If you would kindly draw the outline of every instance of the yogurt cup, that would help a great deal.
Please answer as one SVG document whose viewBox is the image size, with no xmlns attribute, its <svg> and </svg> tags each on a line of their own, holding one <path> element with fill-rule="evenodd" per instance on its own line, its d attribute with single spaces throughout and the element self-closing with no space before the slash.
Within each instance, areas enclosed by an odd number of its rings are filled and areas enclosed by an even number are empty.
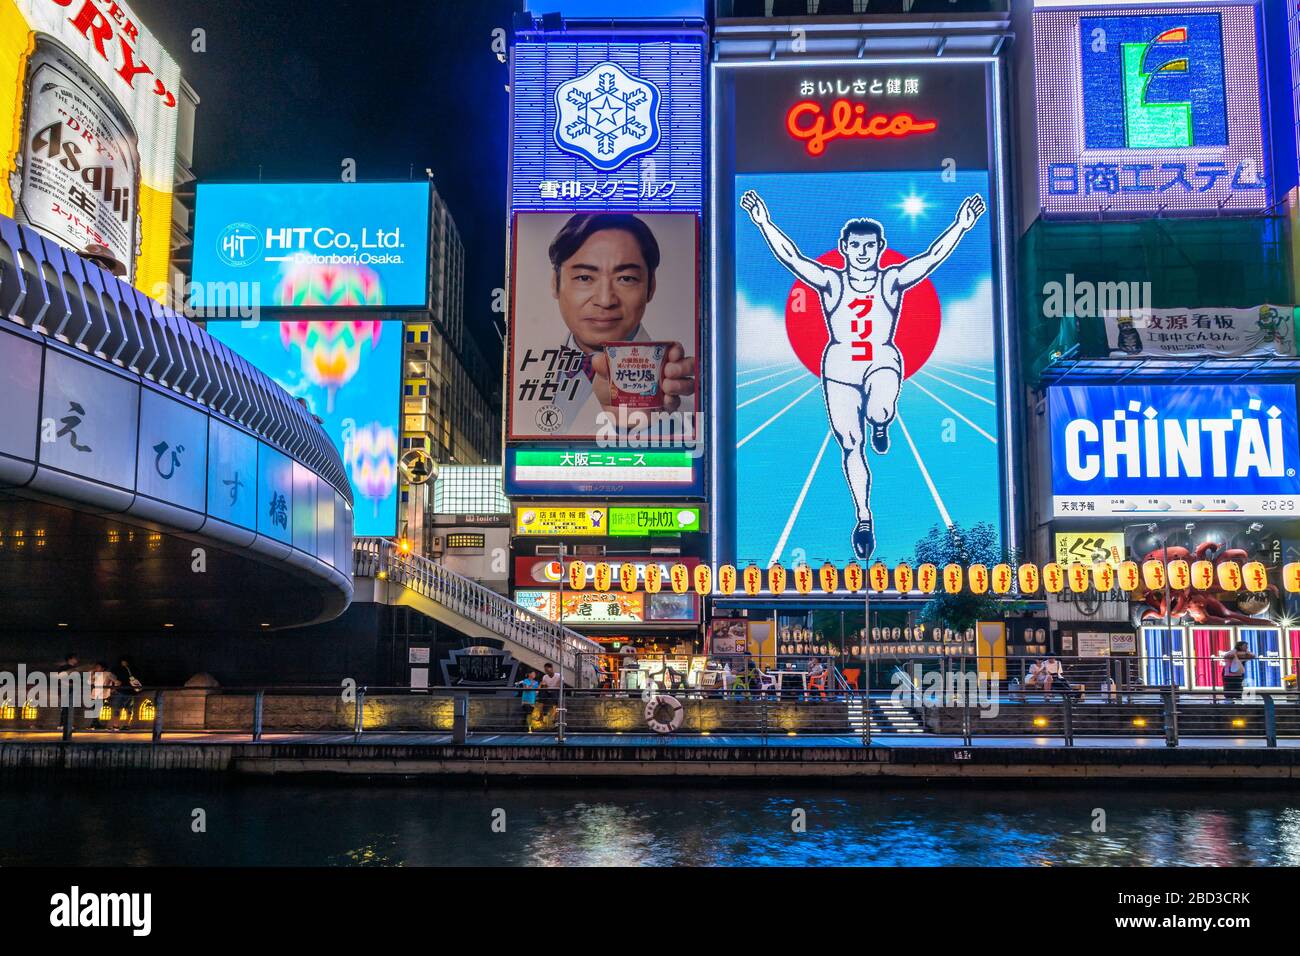
<svg viewBox="0 0 1300 956">
<path fill-rule="evenodd" d="M 608 360 L 611 401 L 612 405 L 641 409 L 662 409 L 664 405 L 663 377 L 671 342 L 638 341 L 606 343 L 604 350 Z"/>
</svg>

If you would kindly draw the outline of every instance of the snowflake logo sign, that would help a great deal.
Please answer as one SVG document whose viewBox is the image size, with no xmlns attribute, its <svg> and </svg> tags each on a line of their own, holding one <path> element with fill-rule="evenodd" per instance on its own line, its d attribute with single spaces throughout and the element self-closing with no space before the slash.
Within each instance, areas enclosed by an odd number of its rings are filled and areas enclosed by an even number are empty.
<svg viewBox="0 0 1300 956">
<path fill-rule="evenodd" d="M 560 149 L 580 156 L 602 171 L 613 171 L 633 157 L 653 150 L 659 144 L 660 132 L 658 117 L 660 94 L 657 86 L 630 74 L 616 63 L 606 62 L 594 67 L 582 76 L 561 84 L 556 91 L 557 118 L 554 137 Z"/>
</svg>

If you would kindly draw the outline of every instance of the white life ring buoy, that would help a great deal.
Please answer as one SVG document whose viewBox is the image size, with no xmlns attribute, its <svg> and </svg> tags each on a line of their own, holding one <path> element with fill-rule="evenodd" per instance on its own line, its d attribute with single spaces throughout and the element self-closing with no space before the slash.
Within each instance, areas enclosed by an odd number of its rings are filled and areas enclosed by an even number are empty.
<svg viewBox="0 0 1300 956">
<path fill-rule="evenodd" d="M 650 729 L 660 734 L 668 734 L 680 728 L 684 719 L 684 707 L 675 697 L 665 694 L 659 694 L 653 696 L 647 701 L 644 712 L 645 719 Z"/>
</svg>

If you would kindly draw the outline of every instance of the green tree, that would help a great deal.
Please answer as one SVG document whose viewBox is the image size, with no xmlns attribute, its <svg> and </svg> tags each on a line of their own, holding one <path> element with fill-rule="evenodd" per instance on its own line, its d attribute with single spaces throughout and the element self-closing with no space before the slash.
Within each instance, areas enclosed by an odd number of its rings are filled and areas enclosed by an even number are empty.
<svg viewBox="0 0 1300 956">
<path fill-rule="evenodd" d="M 941 570 L 946 564 L 955 563 L 965 568 L 972 564 L 983 564 L 989 567 L 1004 561 L 1015 564 L 1015 558 L 1003 550 L 997 529 L 989 523 L 978 523 L 966 530 L 960 526 L 934 525 L 925 537 L 917 541 L 913 567 L 929 562 Z M 973 594 L 966 588 L 956 594 L 943 593 L 941 587 L 921 610 L 920 617 L 924 623 L 963 632 L 980 622 L 1000 620 L 1007 613 L 1024 609 L 1022 602 L 1011 602 L 987 592 L 981 595 Z"/>
</svg>

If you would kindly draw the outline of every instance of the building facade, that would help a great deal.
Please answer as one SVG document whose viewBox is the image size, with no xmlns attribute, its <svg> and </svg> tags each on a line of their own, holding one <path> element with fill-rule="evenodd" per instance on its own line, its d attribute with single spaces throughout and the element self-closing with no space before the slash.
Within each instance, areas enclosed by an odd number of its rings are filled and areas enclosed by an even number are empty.
<svg viewBox="0 0 1300 956">
<path fill-rule="evenodd" d="M 404 325 L 401 452 L 408 462 L 424 461 L 425 474 L 436 474 L 442 465 L 484 465 L 499 462 L 499 407 L 493 399 L 496 375 L 472 336 L 466 334 L 464 319 L 464 247 L 455 222 L 436 187 L 431 184 L 428 266 L 429 288 L 427 313 L 406 315 Z M 429 483 L 413 484 L 407 479 L 398 485 L 402 515 L 399 532 L 424 554 L 433 552 L 434 538 Z"/>
<path fill-rule="evenodd" d="M 689 572 L 696 557 L 731 575 L 726 592 L 712 590 L 701 635 L 745 633 L 755 654 L 832 649 L 845 663 L 968 654 L 992 661 L 1047 652 L 1132 655 L 1149 681 L 1210 682 L 1213 656 L 1240 636 L 1265 659 L 1256 682 L 1273 687 L 1300 656 L 1291 601 L 1245 589 L 1173 587 L 1169 596 L 1120 585 L 1114 572 L 1153 558 L 1280 569 L 1296 558 L 1296 359 L 1294 338 L 1297 33 L 1295 10 L 1269 2 L 1087 3 L 1068 0 L 720 0 L 696 10 L 710 43 L 700 94 L 655 73 L 657 58 L 691 21 L 682 4 L 650 4 L 625 21 L 587 21 L 583 5 L 538 0 L 517 20 L 512 54 L 511 317 L 507 380 L 505 484 L 515 507 L 515 593 L 544 609 L 571 554 L 621 570 L 650 560 L 609 540 L 620 494 L 647 508 L 673 500 L 663 485 L 653 492 L 586 428 L 582 330 L 554 328 L 552 297 L 562 301 L 565 229 L 586 240 L 577 216 L 624 215 L 666 235 L 666 214 L 689 208 L 691 148 L 672 110 L 696 94 L 705 124 L 699 255 L 704 494 L 700 541 L 676 528 L 650 550 Z M 1031 565 L 1048 573 L 1051 585 L 1025 594 L 979 577 L 953 586 L 991 592 L 980 623 L 954 627 L 911 570 L 930 565 L 982 568 Z M 937 247 L 941 252 L 898 300 L 858 285 L 845 251 L 856 229 L 870 235 L 881 270 Z M 592 633 L 622 633 L 649 608 L 627 610 L 599 590 L 573 605 Z M 839 572 L 884 569 L 869 610 Z M 827 315 L 846 282 L 861 294 L 842 314 Z M 673 460 L 629 459 L 672 479 Z M 735 581 L 746 567 L 763 575 L 752 592 Z M 1065 587 L 1068 569 L 1098 574 Z M 680 342 L 676 331 L 639 337 Z M 622 420 L 604 438 L 625 437 Z"/>
</svg>

